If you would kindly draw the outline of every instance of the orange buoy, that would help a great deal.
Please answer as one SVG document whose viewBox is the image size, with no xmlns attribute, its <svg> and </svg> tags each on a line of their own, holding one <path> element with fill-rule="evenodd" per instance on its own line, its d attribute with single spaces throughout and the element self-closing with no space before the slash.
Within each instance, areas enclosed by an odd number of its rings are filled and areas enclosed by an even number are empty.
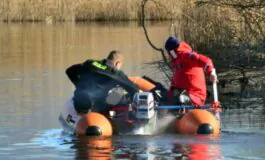
<svg viewBox="0 0 265 160">
<path fill-rule="evenodd" d="M 75 128 L 75 132 L 79 135 L 85 135 L 90 136 L 88 135 L 95 136 L 111 136 L 113 131 L 112 130 L 112 126 L 108 119 L 104 116 L 101 114 L 94 112 L 90 112 L 85 115 L 78 121 L 76 126 Z"/>
<path fill-rule="evenodd" d="M 136 85 L 143 91 L 145 91 L 143 92 L 149 91 L 154 88 L 155 88 L 155 85 L 152 83 L 141 77 L 129 77 L 130 82 L 131 81 Z"/>
<path fill-rule="evenodd" d="M 176 120 L 176 128 L 179 133 L 188 134 L 192 134 L 196 133 L 201 134 L 211 134 L 218 135 L 220 132 L 220 123 L 214 115 L 208 111 L 203 109 L 191 109 L 193 110 L 188 110 L 188 112 L 183 115 L 183 116 Z"/>
</svg>

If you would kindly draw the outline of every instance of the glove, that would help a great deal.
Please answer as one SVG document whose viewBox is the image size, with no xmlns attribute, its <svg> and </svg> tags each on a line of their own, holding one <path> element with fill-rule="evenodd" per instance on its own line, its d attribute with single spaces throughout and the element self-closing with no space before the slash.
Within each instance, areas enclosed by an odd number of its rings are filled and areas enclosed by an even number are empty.
<svg viewBox="0 0 265 160">
<path fill-rule="evenodd" d="M 210 75 L 210 81 L 213 82 L 218 82 L 217 74 L 216 73 L 215 69 L 212 69 L 212 71 Z"/>
</svg>

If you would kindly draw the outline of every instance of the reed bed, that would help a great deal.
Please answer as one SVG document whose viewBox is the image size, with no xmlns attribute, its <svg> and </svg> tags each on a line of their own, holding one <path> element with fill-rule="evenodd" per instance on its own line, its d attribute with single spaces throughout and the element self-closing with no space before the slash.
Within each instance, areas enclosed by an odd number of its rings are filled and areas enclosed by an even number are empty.
<svg viewBox="0 0 265 160">
<path fill-rule="evenodd" d="M 0 0 L 0 21 L 20 21 L 69 21 L 80 21 L 103 20 L 113 21 L 120 20 L 139 20 L 141 13 L 141 0 L 79 0 L 17 0 Z M 169 19 L 167 12 L 171 10 L 177 11 L 180 6 L 175 0 L 161 0 L 152 4 L 146 9 L 147 13 L 146 19 L 155 19 L 153 20 Z"/>
</svg>

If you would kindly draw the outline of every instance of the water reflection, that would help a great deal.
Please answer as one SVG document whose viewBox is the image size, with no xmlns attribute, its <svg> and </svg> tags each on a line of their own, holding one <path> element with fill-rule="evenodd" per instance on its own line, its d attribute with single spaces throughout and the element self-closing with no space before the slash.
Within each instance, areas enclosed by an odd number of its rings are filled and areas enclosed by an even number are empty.
<svg viewBox="0 0 265 160">
<path fill-rule="evenodd" d="M 139 160 L 146 159 L 150 160 L 159 159 L 220 159 L 222 158 L 219 144 L 215 142 L 219 138 L 208 136 L 204 137 L 192 136 L 170 135 L 165 136 L 158 136 L 152 137 L 154 136 L 140 137 L 127 137 L 123 140 L 118 140 L 115 142 L 116 148 L 113 152 L 113 156 L 117 159 L 121 159 L 123 158 Z M 132 141 L 128 141 L 129 138 Z M 120 137 L 119 139 L 124 139 Z"/>
<path fill-rule="evenodd" d="M 144 160 L 167 159 L 198 160 L 207 160 L 230 159 L 259 159 L 264 157 L 263 149 L 264 147 L 264 133 L 255 134 L 235 133 L 221 133 L 224 135 L 215 137 L 211 136 L 182 135 L 172 135 L 150 136 L 115 136 L 111 138 L 102 137 L 92 138 L 88 138 L 88 137 L 76 140 L 71 142 L 72 146 L 71 148 L 75 149 L 75 159 L 121 159 Z M 244 152 L 239 154 L 240 150 Z"/>
<path fill-rule="evenodd" d="M 220 148 L 220 144 L 206 144 L 202 142 L 197 142 L 199 143 L 189 144 L 174 144 L 173 152 L 177 154 L 181 154 L 183 158 L 201 160 L 205 160 L 214 159 L 214 160 L 218 159 L 222 159 L 222 156 Z M 196 139 L 200 139 L 203 137 L 196 137 Z"/>
<path fill-rule="evenodd" d="M 222 131 L 227 131 L 240 132 L 244 131 L 245 132 L 256 132 L 261 130 L 265 130 L 265 123 L 264 110 L 262 110 L 259 108 L 247 108 L 241 109 L 236 108 L 232 109 L 229 109 L 223 110 L 222 115 L 222 126 L 221 124 Z"/>
<path fill-rule="evenodd" d="M 265 156 L 264 151 L 265 143 L 264 132 L 249 133 L 239 132 L 223 132 L 220 136 L 200 135 L 183 135 L 171 134 L 151 136 L 129 136 L 95 137 L 77 137 L 63 133 L 61 129 L 52 129 L 36 135 L 36 137 L 27 143 L 18 143 L 11 145 L 7 148 L 0 148 L 3 153 L 0 152 L 0 156 L 10 159 L 16 159 L 21 156 L 19 153 L 24 153 L 29 150 L 33 151 L 28 155 L 22 157 L 25 158 L 47 157 L 59 159 L 90 159 L 94 160 L 101 159 L 132 159 L 136 160 L 175 159 L 207 160 L 230 159 L 260 159 Z"/>
<path fill-rule="evenodd" d="M 111 155 L 113 148 L 112 143 L 112 139 L 109 137 L 79 137 L 73 142 L 73 146 L 71 148 L 77 149 L 76 150 L 75 160 L 76 159 L 80 159 L 99 160 L 104 160 L 111 159 L 112 155 Z"/>
<path fill-rule="evenodd" d="M 220 151 L 219 137 L 205 136 L 184 136 L 169 135 L 165 136 L 130 136 L 108 137 L 79 137 L 76 139 L 69 142 L 64 143 L 64 145 L 71 143 L 71 148 L 76 150 L 75 159 L 105 160 L 108 159 L 125 159 L 140 160 L 171 159 L 194 159 L 199 160 L 222 159 L 221 149 Z"/>
</svg>

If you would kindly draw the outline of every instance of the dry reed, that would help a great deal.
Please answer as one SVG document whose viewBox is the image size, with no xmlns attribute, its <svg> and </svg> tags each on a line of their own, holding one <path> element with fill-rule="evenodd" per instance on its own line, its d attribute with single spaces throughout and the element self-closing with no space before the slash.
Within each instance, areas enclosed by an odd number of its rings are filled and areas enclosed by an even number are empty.
<svg viewBox="0 0 265 160">
<path fill-rule="evenodd" d="M 140 18 L 141 10 L 140 11 L 141 0 L 105 0 L 101 1 L 97 0 L 74 0 L 76 1 L 68 0 L 0 0 L 0 21 L 20 21 L 66 21 L 71 20 L 80 21 L 103 20 L 113 21 L 116 20 L 137 20 Z M 147 19 L 152 19 L 156 20 L 167 19 L 169 18 L 166 10 L 176 10 L 176 8 L 179 8 L 179 4 L 174 0 L 162 0 L 152 4 L 147 8 Z M 166 9 L 161 10 L 161 7 Z"/>
</svg>

